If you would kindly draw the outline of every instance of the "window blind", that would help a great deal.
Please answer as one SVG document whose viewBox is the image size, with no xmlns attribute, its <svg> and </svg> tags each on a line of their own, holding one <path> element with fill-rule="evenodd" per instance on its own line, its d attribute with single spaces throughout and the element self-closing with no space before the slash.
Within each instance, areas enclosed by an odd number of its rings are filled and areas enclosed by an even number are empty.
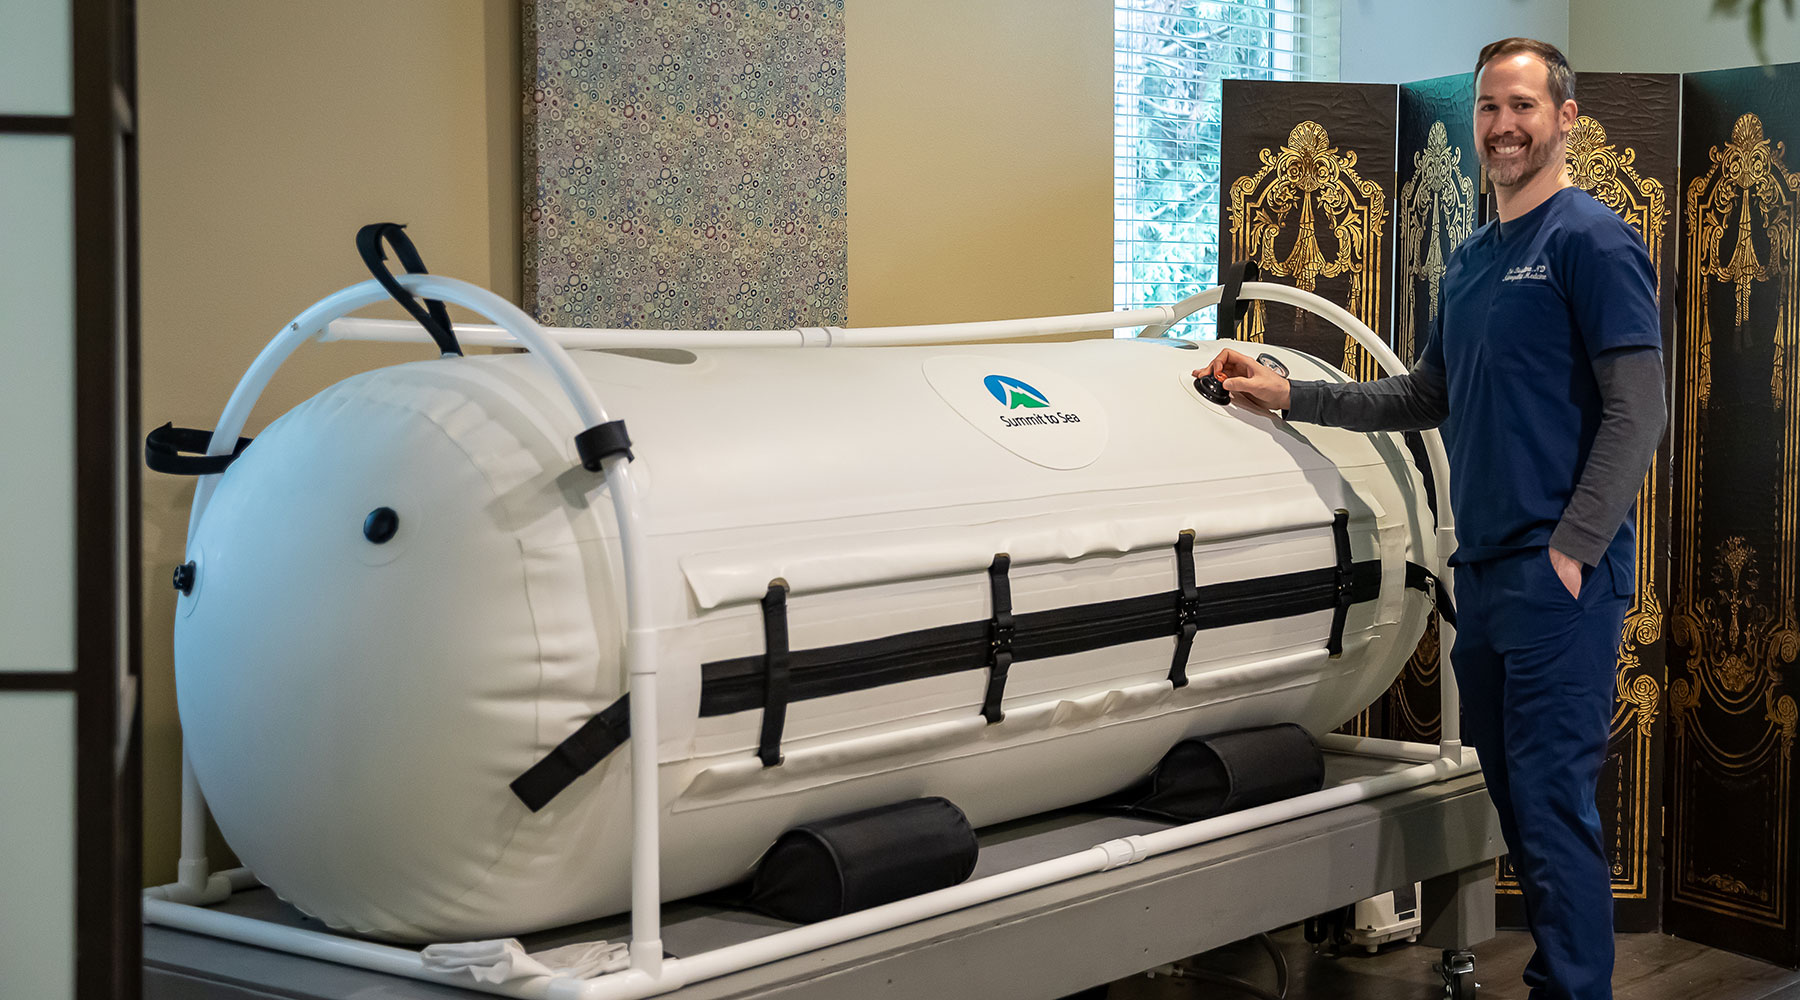
<svg viewBox="0 0 1800 1000">
<path fill-rule="evenodd" d="M 1114 300 L 1119 310 L 1173 302 L 1215 283 L 1219 226 L 1220 81 L 1224 79 L 1331 80 L 1337 76 L 1337 8 L 1334 0 L 1115 0 L 1115 163 Z M 1172 332 L 1185 336 L 1209 336 L 1213 325 L 1196 316 Z"/>
</svg>

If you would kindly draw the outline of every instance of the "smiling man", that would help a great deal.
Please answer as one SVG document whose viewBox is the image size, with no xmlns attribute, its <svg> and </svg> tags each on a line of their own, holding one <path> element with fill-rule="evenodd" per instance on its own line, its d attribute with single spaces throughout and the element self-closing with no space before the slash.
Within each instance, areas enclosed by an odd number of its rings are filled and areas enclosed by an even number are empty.
<svg viewBox="0 0 1800 1000">
<path fill-rule="evenodd" d="M 1460 619 L 1451 655 L 1462 696 L 1464 735 L 1477 751 L 1521 885 L 1537 950 L 1523 976 L 1533 1000 L 1609 999 L 1613 954 L 1610 873 L 1594 798 L 1614 705 L 1617 648 L 1635 582 L 1634 500 L 1667 422 L 1654 268 L 1637 233 L 1571 182 L 1566 166 L 1568 135 L 1578 117 L 1571 69 L 1554 45 L 1512 37 L 1486 46 L 1476 60 L 1474 137 L 1499 216 L 1476 232 L 1448 260 L 1438 321 L 1412 373 L 1365 383 L 1292 382 L 1235 351 L 1223 350 L 1207 369 L 1241 402 L 1288 413 L 1290 419 L 1370 431 L 1442 428 L 1449 456 L 1458 546 L 1452 558 Z"/>
</svg>

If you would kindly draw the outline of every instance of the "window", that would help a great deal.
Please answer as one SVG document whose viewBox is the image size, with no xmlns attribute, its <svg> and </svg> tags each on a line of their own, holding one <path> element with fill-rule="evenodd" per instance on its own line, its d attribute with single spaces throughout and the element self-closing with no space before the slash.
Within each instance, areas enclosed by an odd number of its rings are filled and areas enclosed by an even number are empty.
<svg viewBox="0 0 1800 1000">
<path fill-rule="evenodd" d="M 1215 283 L 1219 221 L 1220 81 L 1227 78 L 1286 80 L 1330 80 L 1337 75 L 1336 3 L 1320 0 L 1115 0 L 1115 306 L 1121 310 L 1174 302 Z M 1194 317 L 1172 332 L 1185 336 L 1209 336 L 1211 324 Z"/>
</svg>

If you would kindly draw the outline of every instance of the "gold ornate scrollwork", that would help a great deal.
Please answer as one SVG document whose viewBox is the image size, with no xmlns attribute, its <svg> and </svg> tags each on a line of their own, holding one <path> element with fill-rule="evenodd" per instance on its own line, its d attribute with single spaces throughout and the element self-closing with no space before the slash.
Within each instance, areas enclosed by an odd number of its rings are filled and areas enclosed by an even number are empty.
<svg viewBox="0 0 1800 1000">
<path fill-rule="evenodd" d="M 1385 197 L 1379 183 L 1362 178 L 1356 171 L 1357 153 L 1332 146 L 1326 128 L 1309 119 L 1294 126 L 1284 146 L 1259 151 L 1261 167 L 1255 174 L 1237 178 L 1230 186 L 1229 219 L 1233 260 L 1254 259 L 1264 275 L 1291 278 L 1297 287 L 1312 291 L 1320 278 L 1349 274 L 1352 282 L 1348 310 L 1372 327 L 1377 323 L 1380 298 L 1381 243 L 1386 213 Z M 1376 375 L 1375 362 L 1351 338 L 1345 337 L 1344 371 L 1361 380 Z M 1264 303 L 1254 302 L 1241 335 L 1245 340 L 1262 341 L 1266 324 Z"/>
<path fill-rule="evenodd" d="M 1745 328 L 1754 286 L 1789 274 L 1794 265 L 1796 176 L 1785 167 L 1785 144 L 1767 139 L 1760 119 L 1752 113 L 1739 117 L 1726 146 L 1708 151 L 1713 166 L 1689 185 L 1686 213 L 1690 237 L 1690 266 L 1696 280 L 1691 282 L 1702 306 L 1696 313 L 1690 300 L 1690 323 L 1699 325 L 1695 353 L 1700 362 L 1695 392 L 1704 404 L 1710 392 L 1712 332 L 1704 307 L 1709 283 L 1730 284 L 1735 305 L 1734 320 L 1740 346 L 1745 346 Z M 1781 406 L 1789 361 L 1784 350 L 1776 350 L 1771 381 L 1772 401 Z"/>
<path fill-rule="evenodd" d="M 1800 616 L 1796 610 L 1796 534 L 1800 521 L 1800 411 L 1800 387 L 1793 376 L 1800 336 L 1795 207 L 1800 181 L 1784 164 L 1785 146 L 1766 137 L 1760 119 L 1747 113 L 1736 120 L 1727 143 L 1709 149 L 1710 166 L 1686 186 L 1684 202 L 1686 281 L 1680 351 L 1689 392 L 1681 398 L 1677 537 L 1673 560 L 1675 605 L 1670 609 L 1672 639 L 1686 650 L 1690 676 L 1671 680 L 1671 857 L 1680 874 L 1670 889 L 1677 900 L 1773 926 L 1788 926 L 1787 863 L 1792 751 L 1800 714 L 1793 697 L 1783 693 L 1785 668 L 1800 652 Z M 1743 394 L 1716 406 L 1710 394 L 1716 362 L 1751 363 L 1768 358 L 1778 501 L 1768 508 L 1767 521 L 1739 536 L 1702 533 L 1703 486 L 1729 493 L 1734 483 L 1708 483 L 1702 429 L 1723 414 L 1757 403 Z M 1767 777 L 1769 827 L 1763 831 L 1777 859 L 1761 888 L 1752 889 L 1737 878 L 1696 872 L 1688 832 L 1695 822 L 1683 784 L 1696 768 Z M 1713 323 L 1712 304 L 1727 297 L 1733 302 L 1731 327 Z"/>
<path fill-rule="evenodd" d="M 1660 266 L 1662 241 L 1668 218 L 1667 194 L 1661 180 L 1640 175 L 1636 167 L 1637 149 L 1612 143 L 1603 124 L 1588 115 L 1580 115 L 1568 139 L 1568 165 L 1573 181 L 1619 215 L 1644 241 L 1653 265 Z M 1658 598 L 1656 540 L 1658 484 L 1652 468 L 1641 488 L 1637 521 L 1639 527 L 1637 599 L 1626 620 L 1622 648 L 1627 652 L 1658 641 L 1662 633 L 1662 609 Z"/>
<path fill-rule="evenodd" d="M 1634 654 L 1627 652 L 1620 655 L 1616 688 L 1616 701 L 1627 708 L 1624 721 L 1626 727 L 1635 730 L 1636 739 L 1644 741 L 1651 739 L 1661 700 L 1661 688 L 1656 679 L 1647 673 L 1638 673 L 1642 665 Z"/>
<path fill-rule="evenodd" d="M 1753 895 L 1751 888 L 1741 880 L 1732 877 L 1716 874 L 1710 874 L 1696 880 L 1722 892 L 1735 895 Z"/>
<path fill-rule="evenodd" d="M 1784 761 L 1791 761 L 1797 723 L 1800 723 L 1800 710 L 1792 697 L 1785 695 L 1777 696 L 1772 688 L 1768 691 L 1766 719 L 1780 729 L 1782 757 Z"/>
<path fill-rule="evenodd" d="M 1689 714 L 1699 706 L 1699 692 L 1686 679 L 1674 679 L 1669 686 L 1670 714 L 1674 738 L 1679 739 L 1685 735 L 1686 724 Z"/>
<path fill-rule="evenodd" d="M 1449 253 L 1473 234 L 1476 204 L 1473 180 L 1461 169 L 1462 149 L 1449 145 L 1443 121 L 1431 122 L 1425 148 L 1413 154 L 1414 174 L 1401 189 L 1397 210 L 1400 246 L 1399 270 L 1403 303 L 1397 314 L 1398 333 L 1396 344 L 1403 358 L 1411 358 L 1418 346 L 1413 326 L 1417 299 L 1422 282 L 1426 287 L 1428 321 L 1437 319 L 1440 301 L 1440 287 Z"/>
<path fill-rule="evenodd" d="M 1665 189 L 1660 180 L 1640 176 L 1635 166 L 1637 151 L 1629 146 L 1621 150 L 1609 141 L 1604 125 L 1583 114 L 1571 131 L 1568 143 L 1568 164 L 1573 181 L 1618 214 L 1644 238 L 1652 262 L 1657 261 L 1668 214 Z"/>
<path fill-rule="evenodd" d="M 1661 638 L 1663 613 L 1659 598 L 1653 589 L 1641 589 L 1639 593 L 1639 608 L 1625 621 L 1626 643 L 1638 646 L 1654 644 Z M 1642 533 L 1649 534 L 1653 531 L 1654 525 L 1639 525 Z M 1644 559 L 1640 553 L 1640 562 Z"/>
<path fill-rule="evenodd" d="M 1637 736 L 1643 741 L 1651 739 L 1661 695 L 1660 688 L 1655 678 L 1646 674 L 1634 677 L 1626 697 L 1635 708 Z"/>
</svg>

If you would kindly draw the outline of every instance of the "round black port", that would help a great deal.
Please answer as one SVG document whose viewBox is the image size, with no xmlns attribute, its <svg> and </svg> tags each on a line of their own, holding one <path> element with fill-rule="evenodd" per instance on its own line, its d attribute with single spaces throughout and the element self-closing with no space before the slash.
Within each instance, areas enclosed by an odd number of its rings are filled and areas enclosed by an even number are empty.
<svg viewBox="0 0 1800 1000">
<path fill-rule="evenodd" d="M 1206 375 L 1195 379 L 1195 386 L 1200 395 L 1210 401 L 1220 405 L 1226 405 L 1230 403 L 1230 394 L 1216 377 L 1211 375 Z"/>
<path fill-rule="evenodd" d="M 176 567 L 173 574 L 173 588 L 185 595 L 191 594 L 195 582 L 197 571 L 197 564 L 193 561 L 189 561 Z"/>
<path fill-rule="evenodd" d="M 363 527 L 365 538 L 374 544 L 382 544 L 393 538 L 398 528 L 398 515 L 393 509 L 384 506 L 376 508 L 366 517 Z"/>
</svg>

